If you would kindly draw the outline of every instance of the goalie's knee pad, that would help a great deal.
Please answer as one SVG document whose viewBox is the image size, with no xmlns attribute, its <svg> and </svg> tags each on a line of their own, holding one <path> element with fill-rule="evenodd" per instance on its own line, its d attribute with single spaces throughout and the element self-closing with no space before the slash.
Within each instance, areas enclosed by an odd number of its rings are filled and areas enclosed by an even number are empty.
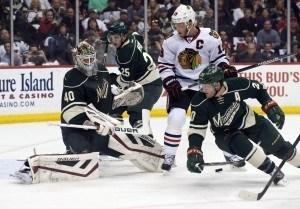
<svg viewBox="0 0 300 209">
<path fill-rule="evenodd" d="M 300 168 L 300 153 L 297 149 L 296 147 L 293 151 L 292 155 L 291 156 L 288 160 L 287 162 L 296 167 Z"/>
<path fill-rule="evenodd" d="M 167 122 L 168 124 L 168 128 L 171 129 L 181 131 L 182 127 L 185 125 L 186 119 L 186 110 L 185 110 L 181 108 L 174 108 L 170 111 Z"/>
<path fill-rule="evenodd" d="M 28 164 L 30 169 L 29 173 L 32 178 L 32 183 L 52 182 L 67 181 L 76 181 L 96 179 L 100 176 L 98 160 L 99 159 L 99 155 L 98 151 L 93 153 L 79 154 L 55 154 L 35 155 L 27 158 Z"/>
</svg>

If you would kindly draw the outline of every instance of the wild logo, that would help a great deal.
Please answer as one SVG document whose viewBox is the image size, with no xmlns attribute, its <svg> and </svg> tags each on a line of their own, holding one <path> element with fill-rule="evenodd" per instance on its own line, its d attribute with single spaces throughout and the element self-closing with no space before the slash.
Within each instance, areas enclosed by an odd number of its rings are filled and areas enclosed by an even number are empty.
<svg viewBox="0 0 300 209">
<path fill-rule="evenodd" d="M 180 54 L 178 56 L 178 61 L 183 69 L 190 69 L 194 70 L 196 68 L 202 63 L 202 59 L 198 52 L 192 49 L 188 48 L 187 47 L 184 51 L 180 52 Z"/>
<path fill-rule="evenodd" d="M 219 35 L 216 31 L 212 30 L 211 31 L 209 34 L 210 35 L 217 39 L 219 38 Z"/>
</svg>

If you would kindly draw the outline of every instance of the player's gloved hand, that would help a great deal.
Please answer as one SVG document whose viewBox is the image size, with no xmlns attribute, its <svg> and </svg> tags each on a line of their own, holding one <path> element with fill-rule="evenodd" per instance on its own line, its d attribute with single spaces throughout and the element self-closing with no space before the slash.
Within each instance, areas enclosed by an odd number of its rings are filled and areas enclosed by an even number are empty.
<svg viewBox="0 0 300 209">
<path fill-rule="evenodd" d="M 116 96 L 117 95 L 121 94 L 123 91 L 123 89 L 113 84 L 112 86 L 111 84 L 111 90 L 112 94 Z"/>
<path fill-rule="evenodd" d="M 278 129 L 282 129 L 282 128 L 284 124 L 285 119 L 285 115 L 281 108 L 280 108 L 276 102 L 272 100 L 268 100 L 265 104 L 262 105 L 262 109 L 267 115 L 270 120 L 276 125 Z"/>
<path fill-rule="evenodd" d="M 237 77 L 239 75 L 237 74 L 238 72 L 234 66 L 229 65 L 225 63 L 221 63 L 220 66 L 220 67 L 224 72 L 224 77 L 227 78 Z"/>
<path fill-rule="evenodd" d="M 176 99 L 180 99 L 182 91 L 181 90 L 182 86 L 180 84 L 178 80 L 176 80 L 175 76 L 170 76 L 163 80 L 163 86 L 168 93 L 169 95 L 170 96 Z"/>
<path fill-rule="evenodd" d="M 99 124 L 98 123 L 87 120 L 86 120 L 83 125 L 88 126 L 92 126 L 97 128 L 96 131 L 99 134 L 103 136 L 105 136 L 111 134 L 112 134 L 112 130 L 111 130 L 110 126 L 107 125 L 107 126 Z"/>
<path fill-rule="evenodd" d="M 199 148 L 195 147 L 189 147 L 187 151 L 187 169 L 191 172 L 197 173 L 201 173 L 203 170 L 204 169 L 203 164 L 204 164 L 203 155 L 202 151 Z"/>
</svg>

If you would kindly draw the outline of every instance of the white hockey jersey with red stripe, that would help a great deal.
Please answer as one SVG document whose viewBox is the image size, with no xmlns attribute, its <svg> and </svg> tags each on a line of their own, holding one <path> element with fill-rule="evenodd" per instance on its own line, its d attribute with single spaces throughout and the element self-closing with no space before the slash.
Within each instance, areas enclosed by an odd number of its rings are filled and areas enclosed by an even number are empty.
<svg viewBox="0 0 300 209">
<path fill-rule="evenodd" d="M 177 32 L 175 31 L 173 35 L 165 40 L 162 46 L 162 50 L 158 59 L 158 66 L 160 74 L 162 80 L 170 76 L 176 76 L 176 79 L 184 86 L 194 83 L 198 80 L 199 75 L 202 70 L 209 65 L 217 65 L 222 62 L 229 64 L 229 62 L 222 47 L 222 43 L 220 38 L 217 32 L 212 30 L 209 28 L 200 28 L 198 33 L 195 37 L 185 38 L 181 38 Z M 191 66 L 182 64 L 182 60 L 181 56 L 184 51 L 189 51 L 189 54 L 188 58 L 195 59 L 197 60 L 195 62 L 189 61 L 193 63 L 193 66 Z M 193 89 L 197 91 L 197 87 Z"/>
</svg>

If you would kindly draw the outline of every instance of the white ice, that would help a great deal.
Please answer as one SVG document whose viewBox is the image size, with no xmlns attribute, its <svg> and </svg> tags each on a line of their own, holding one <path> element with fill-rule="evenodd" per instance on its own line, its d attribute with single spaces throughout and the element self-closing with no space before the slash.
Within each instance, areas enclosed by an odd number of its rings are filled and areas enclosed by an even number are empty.
<svg viewBox="0 0 300 209">
<path fill-rule="evenodd" d="M 44 123 L 35 123 L 0 125 L 0 209 L 134 209 L 180 209 L 184 208 L 211 209 L 251 209 L 255 208 L 266 209 L 300 209 L 300 170 L 286 163 L 282 169 L 290 183 L 287 187 L 279 187 L 272 185 L 260 201 L 252 202 L 241 200 L 238 196 L 238 192 L 243 189 L 255 192 L 260 192 L 271 177 L 247 164 L 247 172 L 226 172 L 227 166 L 223 167 L 224 172 L 216 173 L 215 169 L 221 167 L 206 167 L 202 174 L 195 174 L 188 172 L 185 165 L 186 161 L 186 151 L 188 144 L 186 136 L 188 121 L 184 129 L 184 135 L 177 154 L 177 167 L 165 176 L 160 173 L 148 173 L 140 171 L 127 161 L 105 161 L 101 165 L 101 176 L 98 180 L 75 182 L 45 183 L 30 185 L 23 185 L 9 178 L 9 174 L 20 168 L 23 159 L 33 154 L 34 147 L 37 154 L 54 153 L 64 153 L 64 147 L 58 127 L 50 126 Z M 205 162 L 224 161 L 222 153 L 216 146 L 211 133 L 207 133 L 203 149 Z M 285 127 L 280 131 L 285 139 L 293 143 L 299 133 L 299 115 L 287 115 Z M 163 144 L 163 136 L 167 118 L 152 118 L 151 122 L 157 141 Z M 274 157 L 270 157 L 279 165 L 280 161 Z"/>
</svg>

